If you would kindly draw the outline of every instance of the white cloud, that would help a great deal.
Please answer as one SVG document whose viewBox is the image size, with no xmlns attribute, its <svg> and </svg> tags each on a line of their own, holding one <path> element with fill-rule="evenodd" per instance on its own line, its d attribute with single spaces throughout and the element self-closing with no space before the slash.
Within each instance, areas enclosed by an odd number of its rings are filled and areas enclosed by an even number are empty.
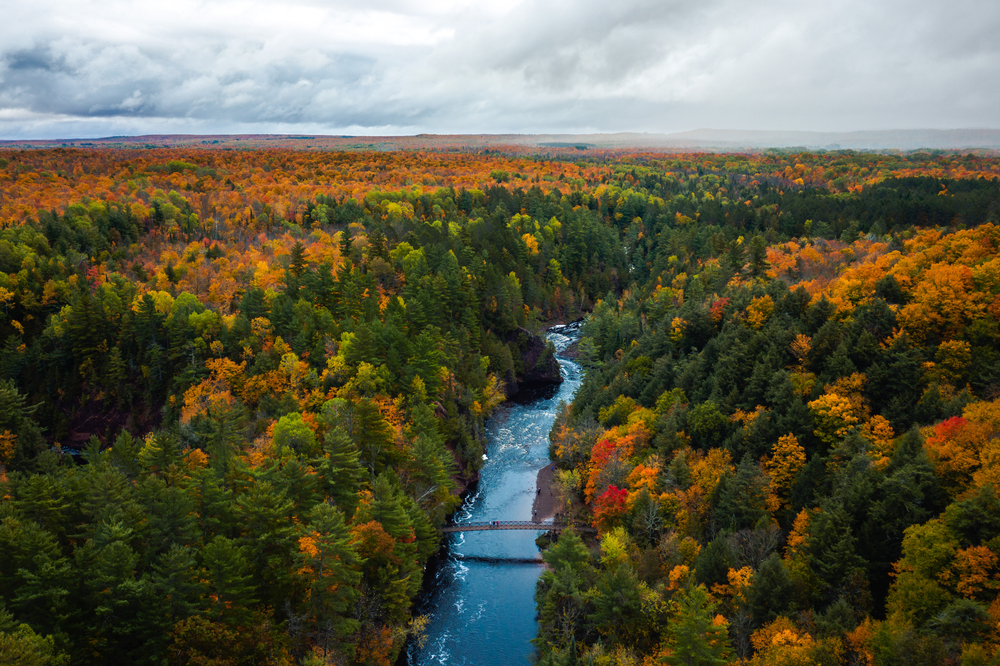
<svg viewBox="0 0 1000 666">
<path fill-rule="evenodd" d="M 477 0 L 377 0 L 362 6 L 346 0 L 155 0 L 141 3 L 122 0 L 38 0 L 12 7 L 0 29 L 0 137 L 23 138 L 73 131 L 91 136 L 130 133 L 266 131 L 364 133 L 439 132 L 676 131 L 707 126 L 773 129 L 843 130 L 898 127 L 998 127 L 1000 64 L 1000 6 L 973 0 L 922 2 L 842 0 L 820 4 L 774 0 L 749 3 L 732 0 L 620 0 L 616 1 L 522 0 L 482 3 Z"/>
</svg>

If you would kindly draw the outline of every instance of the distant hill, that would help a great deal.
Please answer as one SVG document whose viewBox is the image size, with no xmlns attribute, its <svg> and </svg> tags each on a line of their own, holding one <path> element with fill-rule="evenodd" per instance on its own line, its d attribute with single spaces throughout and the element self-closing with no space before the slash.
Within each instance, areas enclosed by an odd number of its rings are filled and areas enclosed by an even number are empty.
<svg viewBox="0 0 1000 666">
<path fill-rule="evenodd" d="M 657 148 L 727 150 L 801 147 L 810 149 L 838 150 L 842 149 L 869 150 L 897 149 L 901 150 L 1000 149 L 1000 130 L 990 129 L 922 130 L 881 130 L 846 132 L 825 132 L 713 129 L 698 129 L 690 131 L 666 134 L 629 133 L 562 135 L 537 135 L 533 137 L 539 146 L 554 145 L 558 141 L 561 145 L 588 144 L 597 148 Z"/>
<path fill-rule="evenodd" d="M 406 150 L 487 150 L 513 146 L 544 149 L 606 150 L 757 151 L 772 148 L 802 148 L 812 150 L 1000 150 L 1000 129 L 913 130 L 880 130 L 845 132 L 820 132 L 764 130 L 698 129 L 690 131 L 666 134 L 639 133 L 438 135 L 424 134 L 413 136 L 271 135 L 167 135 L 119 136 L 93 139 L 15 140 L 0 141 L 0 148 L 115 148 L 140 149 L 186 147 L 243 149 L 286 148 L 304 150 L 360 150 L 383 151 Z"/>
<path fill-rule="evenodd" d="M 756 148 L 801 146 L 816 149 L 896 149 L 907 150 L 930 149 L 1000 148 L 1000 130 L 976 129 L 936 130 L 932 129 L 910 130 L 883 130 L 844 132 L 769 131 L 700 129 L 687 132 L 664 135 L 667 146 L 675 142 L 722 148 L 745 147 Z"/>
</svg>

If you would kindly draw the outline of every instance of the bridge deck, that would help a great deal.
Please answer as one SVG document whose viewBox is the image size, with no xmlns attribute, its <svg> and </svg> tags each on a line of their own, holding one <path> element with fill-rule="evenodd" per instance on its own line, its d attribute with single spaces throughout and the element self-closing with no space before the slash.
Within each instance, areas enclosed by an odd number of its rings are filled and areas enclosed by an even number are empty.
<svg viewBox="0 0 1000 666">
<path fill-rule="evenodd" d="M 508 530 L 532 530 L 559 531 L 571 527 L 578 532 L 585 533 L 596 533 L 596 529 L 588 526 L 559 523 L 548 523 L 529 521 L 483 521 L 454 524 L 448 525 L 442 528 L 442 532 L 450 533 L 455 532 L 489 531 Z"/>
</svg>

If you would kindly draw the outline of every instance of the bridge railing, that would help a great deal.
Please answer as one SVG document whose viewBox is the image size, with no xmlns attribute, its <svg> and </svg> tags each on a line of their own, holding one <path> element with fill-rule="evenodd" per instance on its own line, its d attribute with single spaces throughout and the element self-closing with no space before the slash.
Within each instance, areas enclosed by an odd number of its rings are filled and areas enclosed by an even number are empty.
<svg viewBox="0 0 1000 666">
<path fill-rule="evenodd" d="M 531 530 L 560 531 L 571 527 L 579 532 L 596 533 L 596 529 L 590 526 L 559 522 L 548 523 L 531 521 L 479 521 L 465 523 L 449 524 L 442 528 L 442 532 L 490 531 L 505 530 Z"/>
</svg>

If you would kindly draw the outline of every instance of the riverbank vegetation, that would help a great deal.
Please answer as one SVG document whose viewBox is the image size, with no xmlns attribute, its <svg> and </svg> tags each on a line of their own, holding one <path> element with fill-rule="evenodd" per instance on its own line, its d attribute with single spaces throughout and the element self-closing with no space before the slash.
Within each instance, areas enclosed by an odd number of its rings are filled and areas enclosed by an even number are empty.
<svg viewBox="0 0 1000 666">
<path fill-rule="evenodd" d="M 750 658 L 755 633 L 771 626 L 822 646 L 827 637 L 802 618 L 845 617 L 839 643 L 854 651 L 844 632 L 954 651 L 993 649 L 977 632 L 992 604 L 992 534 L 952 505 L 989 515 L 991 460 L 979 448 L 992 437 L 991 397 L 997 379 L 995 262 L 998 163 L 985 155 L 820 153 L 633 155 L 616 152 L 322 153 L 187 149 L 3 151 L 0 163 L 0 645 L 55 663 L 389 663 L 423 624 L 409 610 L 442 524 L 480 464 L 484 420 L 523 377 L 530 329 L 592 312 L 580 352 L 589 377 L 552 435 L 563 486 L 591 505 L 602 536 L 599 557 L 566 536 L 546 555 L 553 565 L 540 586 L 540 658 L 633 659 L 712 648 Z M 788 590 L 786 605 L 751 611 L 739 601 L 770 575 Z M 966 647 L 939 641 L 938 617 L 972 618 Z M 742 539 L 765 543 L 744 563 Z M 913 606 L 926 587 L 938 595 L 928 606 Z M 920 548 L 950 542 L 941 558 Z"/>
</svg>

